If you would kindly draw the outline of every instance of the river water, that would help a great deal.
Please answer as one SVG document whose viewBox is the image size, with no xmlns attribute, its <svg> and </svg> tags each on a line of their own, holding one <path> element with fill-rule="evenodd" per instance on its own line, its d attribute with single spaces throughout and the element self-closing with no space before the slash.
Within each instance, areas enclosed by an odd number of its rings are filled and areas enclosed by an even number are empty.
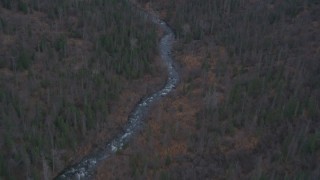
<svg viewBox="0 0 320 180">
<path fill-rule="evenodd" d="M 171 53 L 172 49 L 172 45 L 174 41 L 174 34 L 171 28 L 163 21 L 157 16 L 153 14 L 147 12 L 133 5 L 133 8 L 135 8 L 137 13 L 140 13 L 141 17 L 156 24 L 164 33 L 159 42 L 158 49 L 160 55 L 167 68 L 168 78 L 164 87 L 160 90 L 155 92 L 144 98 L 139 102 L 135 106 L 128 118 L 128 122 L 123 129 L 116 138 L 112 139 L 105 144 L 103 148 L 98 149 L 92 152 L 86 156 L 79 162 L 64 169 L 55 179 L 59 180 L 74 179 L 91 179 L 94 175 L 95 170 L 99 163 L 105 160 L 109 157 L 113 155 L 118 151 L 122 149 L 134 136 L 138 132 L 142 129 L 143 125 L 143 121 L 149 109 L 152 104 L 158 101 L 169 93 L 174 89 L 177 84 L 179 80 L 179 76 L 174 66 L 173 59 Z"/>
</svg>

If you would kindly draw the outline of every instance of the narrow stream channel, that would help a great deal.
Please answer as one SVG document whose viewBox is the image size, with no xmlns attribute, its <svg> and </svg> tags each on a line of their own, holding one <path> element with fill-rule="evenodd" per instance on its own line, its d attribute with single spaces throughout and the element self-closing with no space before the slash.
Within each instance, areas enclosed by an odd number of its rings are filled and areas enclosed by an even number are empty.
<svg viewBox="0 0 320 180">
<path fill-rule="evenodd" d="M 173 41 L 174 41 L 174 34 L 171 28 L 163 21 L 158 17 L 154 15 L 132 5 L 137 11 L 141 16 L 154 23 L 158 26 L 158 28 L 162 29 L 164 33 L 159 43 L 158 47 L 159 53 L 163 61 L 166 65 L 168 74 L 168 78 L 166 83 L 164 87 L 160 90 L 155 92 L 144 98 L 138 103 L 136 105 L 129 116 L 128 122 L 120 133 L 117 137 L 107 142 L 104 147 L 99 149 L 92 152 L 86 156 L 79 162 L 64 169 L 55 179 L 59 180 L 72 179 L 91 179 L 94 175 L 95 170 L 99 163 L 105 160 L 109 157 L 113 155 L 132 139 L 137 132 L 143 127 L 143 120 L 149 109 L 150 105 L 160 100 L 164 96 L 165 96 L 173 90 L 177 84 L 179 80 L 179 76 L 173 64 L 173 59 L 171 54 Z"/>
</svg>

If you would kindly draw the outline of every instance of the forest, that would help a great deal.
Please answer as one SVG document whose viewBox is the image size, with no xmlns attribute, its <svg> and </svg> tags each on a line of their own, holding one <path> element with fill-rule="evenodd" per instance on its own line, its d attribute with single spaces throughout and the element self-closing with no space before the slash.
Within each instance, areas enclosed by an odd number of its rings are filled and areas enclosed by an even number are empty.
<svg viewBox="0 0 320 180">
<path fill-rule="evenodd" d="M 320 18 L 320 2 L 315 0 L 136 0 L 140 7 L 157 14 L 173 28 L 176 36 L 173 54 L 182 80 L 173 93 L 153 106 L 147 117 L 143 131 L 121 150 L 98 167 L 95 179 L 298 179 L 320 179 L 320 173 Z M 158 61 L 157 45 L 160 33 L 154 25 L 140 17 L 125 0 L 55 0 L 0 0 L 0 179 L 51 179 L 66 166 L 74 161 L 90 147 L 98 146 L 92 139 L 111 138 L 122 126 L 131 108 L 138 99 L 163 82 L 160 77 L 164 76 Z M 151 88 L 137 90 L 137 82 Z M 141 93 L 132 95 L 131 90 Z M 124 120 L 116 120 L 119 115 Z"/>
<path fill-rule="evenodd" d="M 152 75 L 157 40 L 155 27 L 141 18 L 125 1 L 105 0 L 82 1 L 76 0 L 59 0 L 55 1 L 45 0 L 0 0 L 0 7 L 0 150 L 0 179 L 50 179 L 69 164 L 72 156 L 85 140 L 90 141 L 96 136 L 98 132 L 103 130 L 112 135 L 121 124 L 108 116 L 115 111 L 114 106 L 129 83 L 148 74 Z"/>
<path fill-rule="evenodd" d="M 138 0 L 141 5 L 158 13 L 176 32 L 176 42 L 174 56 L 180 67 L 181 83 L 173 94 L 155 107 L 148 119 L 146 130 L 133 142 L 117 156 L 106 162 L 98 171 L 97 179 L 156 179 L 320 179 L 319 157 L 320 153 L 320 103 L 320 33 L 319 29 L 320 3 L 315 0 L 203 0 Z"/>
</svg>

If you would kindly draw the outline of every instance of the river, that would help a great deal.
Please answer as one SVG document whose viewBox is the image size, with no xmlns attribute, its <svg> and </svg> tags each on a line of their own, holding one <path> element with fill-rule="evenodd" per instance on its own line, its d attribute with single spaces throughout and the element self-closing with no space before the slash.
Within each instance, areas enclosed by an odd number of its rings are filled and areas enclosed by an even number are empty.
<svg viewBox="0 0 320 180">
<path fill-rule="evenodd" d="M 166 23 L 153 13 L 148 12 L 132 4 L 131 4 L 133 8 L 135 8 L 137 13 L 141 14 L 141 18 L 147 18 L 145 19 L 154 23 L 164 32 L 162 36 L 158 45 L 158 50 L 161 58 L 163 62 L 167 68 L 168 78 L 163 88 L 155 92 L 144 98 L 139 102 L 135 106 L 131 113 L 128 117 L 128 122 L 123 129 L 116 138 L 112 139 L 105 143 L 103 147 L 95 150 L 89 154 L 83 157 L 81 161 L 64 169 L 55 179 L 59 180 L 72 179 L 91 179 L 94 175 L 95 170 L 99 163 L 105 160 L 123 148 L 125 144 L 127 144 L 143 127 L 143 121 L 149 110 L 151 105 L 156 102 L 157 102 L 163 97 L 170 93 L 176 86 L 179 80 L 179 76 L 175 67 L 172 55 L 171 56 L 172 47 L 175 37 L 173 32 L 171 28 Z"/>
</svg>

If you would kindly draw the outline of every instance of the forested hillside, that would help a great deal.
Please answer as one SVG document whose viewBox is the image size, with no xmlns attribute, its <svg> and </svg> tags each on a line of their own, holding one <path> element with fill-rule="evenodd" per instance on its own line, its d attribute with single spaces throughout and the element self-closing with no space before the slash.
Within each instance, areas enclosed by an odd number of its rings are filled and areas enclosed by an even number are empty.
<svg viewBox="0 0 320 180">
<path fill-rule="evenodd" d="M 320 173 L 320 70 L 320 3 L 316 0 L 174 0 L 139 0 L 143 7 L 157 12 L 174 28 L 177 38 L 175 56 L 181 67 L 182 82 L 173 95 L 155 108 L 148 121 L 146 131 L 126 149 L 113 158 L 100 169 L 97 179 L 135 178 L 160 179 L 320 179 Z"/>
<path fill-rule="evenodd" d="M 0 0 L 0 7 L 0 168 L 0 179 L 49 179 L 69 163 L 73 153 L 77 150 L 83 141 L 92 139 L 101 130 L 110 135 L 119 130 L 120 122 L 115 122 L 115 118 L 109 118 L 109 114 L 117 111 L 114 107 L 124 89 L 134 80 L 155 72 L 153 61 L 156 51 L 156 32 L 154 27 L 139 17 L 125 1 L 119 0 L 37 0 Z"/>
</svg>

